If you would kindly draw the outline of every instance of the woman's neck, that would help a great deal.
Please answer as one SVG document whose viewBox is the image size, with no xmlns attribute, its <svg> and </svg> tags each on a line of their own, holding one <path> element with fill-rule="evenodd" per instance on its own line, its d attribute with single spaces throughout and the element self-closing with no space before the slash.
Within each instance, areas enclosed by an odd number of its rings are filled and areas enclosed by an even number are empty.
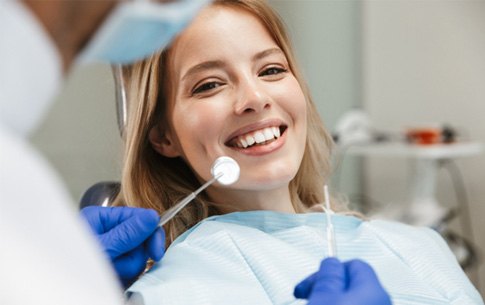
<svg viewBox="0 0 485 305">
<path fill-rule="evenodd" d="M 295 213 L 295 209 L 291 201 L 289 190 L 286 186 L 285 188 L 266 190 L 249 191 L 247 190 L 241 191 L 235 190 L 225 191 L 220 193 L 208 191 L 208 193 L 212 200 L 217 203 L 217 208 L 222 214 L 238 211 L 267 210 L 288 213 Z"/>
</svg>

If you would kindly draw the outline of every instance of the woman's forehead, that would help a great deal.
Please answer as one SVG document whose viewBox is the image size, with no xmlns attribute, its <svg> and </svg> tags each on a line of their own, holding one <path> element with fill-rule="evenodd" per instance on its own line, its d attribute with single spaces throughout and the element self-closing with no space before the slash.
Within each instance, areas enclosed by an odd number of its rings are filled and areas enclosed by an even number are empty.
<svg viewBox="0 0 485 305">
<path fill-rule="evenodd" d="M 258 52 L 265 48 L 277 47 L 268 31 L 259 19 L 252 14 L 242 9 L 218 5 L 213 5 L 204 9 L 184 32 L 178 37 L 173 46 L 172 55 L 172 63 L 174 68 L 174 72 L 180 77 L 191 66 L 207 60 L 218 60 L 227 55 L 231 59 L 237 58 L 238 54 L 232 53 L 234 51 L 249 52 Z M 231 53 L 226 50 L 231 49 Z"/>
</svg>

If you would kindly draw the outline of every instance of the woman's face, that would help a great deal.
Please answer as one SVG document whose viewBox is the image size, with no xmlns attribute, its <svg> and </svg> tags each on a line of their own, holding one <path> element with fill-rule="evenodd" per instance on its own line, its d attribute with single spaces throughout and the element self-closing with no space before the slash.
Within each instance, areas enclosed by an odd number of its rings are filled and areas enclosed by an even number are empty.
<svg viewBox="0 0 485 305">
<path fill-rule="evenodd" d="M 239 163 L 241 170 L 240 178 L 235 184 L 225 187 L 225 191 L 266 191 L 274 189 L 288 188 L 288 184 L 298 171 L 304 152 L 306 139 L 306 102 L 299 83 L 290 70 L 286 57 L 257 18 L 241 10 L 216 6 L 212 6 L 205 9 L 177 40 L 173 47 L 171 69 L 174 91 L 168 109 L 172 129 L 165 134 L 169 140 L 162 151 L 167 157 L 182 156 L 202 180 L 211 179 L 210 168 L 215 159 L 220 156 L 230 156 Z M 211 189 L 213 193 L 221 190 L 221 185 Z"/>
</svg>

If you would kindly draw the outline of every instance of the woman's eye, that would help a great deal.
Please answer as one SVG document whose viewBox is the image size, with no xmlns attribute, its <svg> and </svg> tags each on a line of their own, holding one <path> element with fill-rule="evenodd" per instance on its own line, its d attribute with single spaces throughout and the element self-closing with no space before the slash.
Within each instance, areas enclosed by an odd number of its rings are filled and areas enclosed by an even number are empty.
<svg viewBox="0 0 485 305">
<path fill-rule="evenodd" d="M 287 70 L 283 68 L 275 67 L 271 67 L 267 69 L 266 69 L 259 74 L 259 76 L 276 75 L 282 73 L 287 72 Z"/>
<path fill-rule="evenodd" d="M 217 82 L 206 82 L 208 83 L 203 83 L 203 84 L 195 88 L 192 92 L 192 94 L 196 94 L 211 90 L 216 88 L 220 86 L 221 84 Z"/>
</svg>

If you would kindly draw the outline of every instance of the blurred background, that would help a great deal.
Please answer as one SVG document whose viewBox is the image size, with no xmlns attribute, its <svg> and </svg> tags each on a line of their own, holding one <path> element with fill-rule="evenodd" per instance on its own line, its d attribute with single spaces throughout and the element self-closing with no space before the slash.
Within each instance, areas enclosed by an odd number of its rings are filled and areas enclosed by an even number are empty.
<svg viewBox="0 0 485 305">
<path fill-rule="evenodd" d="M 381 1 L 271 0 L 270 2 L 283 18 L 290 32 L 298 59 L 311 90 L 319 111 L 329 130 L 339 136 L 334 158 L 333 193 L 343 194 L 351 207 L 379 217 L 411 222 L 417 220 L 402 212 L 412 206 L 430 225 L 444 235 L 475 286 L 485 296 L 485 240 L 482 235 L 485 231 L 485 156 L 480 145 L 485 142 L 485 0 L 406 0 Z M 109 66 L 93 65 L 74 69 L 42 127 L 33 137 L 34 144 L 45 153 L 63 177 L 75 200 L 79 201 L 83 193 L 92 185 L 101 181 L 120 181 L 121 140 L 117 129 L 113 80 Z M 452 150 L 446 145 L 417 145 L 403 144 L 406 132 L 415 127 L 440 127 L 451 126 L 452 136 L 460 142 L 475 145 Z M 416 199 L 422 192 L 431 194 L 434 206 Z M 381 149 L 381 143 L 392 143 L 388 148 Z M 347 131 L 356 137 L 344 138 L 348 135 Z M 396 151 L 395 142 L 402 143 Z"/>
</svg>

